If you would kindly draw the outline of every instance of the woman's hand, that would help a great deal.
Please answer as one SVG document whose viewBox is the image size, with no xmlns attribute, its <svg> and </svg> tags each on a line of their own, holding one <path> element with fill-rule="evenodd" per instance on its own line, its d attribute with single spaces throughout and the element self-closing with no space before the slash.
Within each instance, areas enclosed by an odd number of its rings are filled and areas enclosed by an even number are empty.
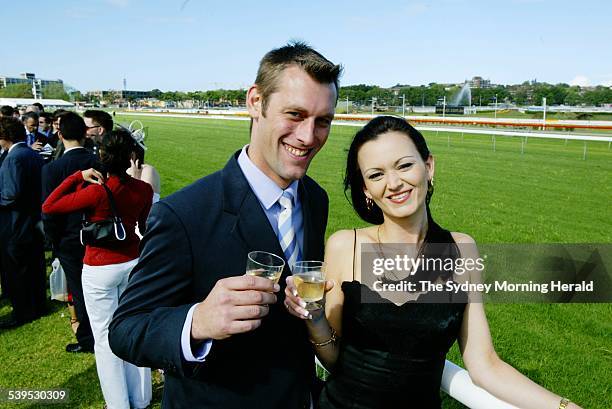
<svg viewBox="0 0 612 409">
<path fill-rule="evenodd" d="M 324 313 L 324 309 L 320 308 L 316 310 L 309 311 L 305 309 L 306 304 L 297 294 L 297 289 L 294 282 L 293 276 L 290 276 L 286 278 L 287 285 L 285 291 L 285 306 L 289 313 L 294 316 L 304 320 L 312 319 L 314 314 L 315 318 Z M 325 286 L 325 293 L 331 290 L 335 282 L 327 280 Z M 325 298 L 325 294 L 323 298 L 318 304 L 324 306 Z"/>
<path fill-rule="evenodd" d="M 92 168 L 91 168 L 81 172 L 83 179 L 87 182 L 101 185 L 102 184 L 104 183 L 105 179 L 103 175 L 98 171 Z"/>
<path fill-rule="evenodd" d="M 139 159 L 135 159 L 131 158 L 130 161 L 131 165 L 127 173 L 134 178 L 137 179 L 141 180 L 142 176 L 142 167 L 140 166 Z"/>
</svg>

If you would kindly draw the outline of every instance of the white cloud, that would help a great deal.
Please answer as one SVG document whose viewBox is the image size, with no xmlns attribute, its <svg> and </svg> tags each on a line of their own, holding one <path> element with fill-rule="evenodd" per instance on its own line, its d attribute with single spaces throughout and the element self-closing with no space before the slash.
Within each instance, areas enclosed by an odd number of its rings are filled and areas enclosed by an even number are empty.
<svg viewBox="0 0 612 409">
<path fill-rule="evenodd" d="M 605 81 L 602 82 L 602 85 L 610 87 L 612 87 L 612 79 Z"/>
<path fill-rule="evenodd" d="M 415 2 L 407 5 L 404 9 L 405 15 L 402 17 L 414 17 L 418 15 L 422 14 L 428 10 L 428 6 L 426 3 L 420 2 Z"/>
<path fill-rule="evenodd" d="M 192 17 L 144 17 L 144 21 L 150 24 L 170 24 L 174 23 L 183 24 L 190 24 L 195 22 L 195 19 Z"/>
<path fill-rule="evenodd" d="M 580 75 L 578 75 L 571 80 L 569 84 L 572 86 L 579 86 L 584 87 L 589 86 L 589 80 L 586 76 Z"/>
<path fill-rule="evenodd" d="M 127 7 L 129 4 L 129 0 L 106 0 L 107 3 L 113 6 L 123 8 Z"/>
</svg>

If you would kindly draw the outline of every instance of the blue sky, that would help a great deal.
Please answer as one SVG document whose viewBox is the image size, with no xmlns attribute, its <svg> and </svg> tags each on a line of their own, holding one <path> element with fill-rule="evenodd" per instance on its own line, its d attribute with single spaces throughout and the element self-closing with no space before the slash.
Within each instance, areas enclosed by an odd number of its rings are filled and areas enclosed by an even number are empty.
<svg viewBox="0 0 612 409">
<path fill-rule="evenodd" d="M 18 2 L 14 0 L 0 0 L 0 35 L 3 40 L 0 49 L 0 75 L 17 75 L 24 71 L 36 73 L 39 78 L 58 78 L 83 91 L 98 89 L 120 89 L 126 77 L 128 89 L 188 90 L 247 87 L 254 79 L 258 62 L 265 52 L 294 38 L 305 40 L 333 61 L 345 65 L 344 85 L 363 83 L 391 86 L 397 83 L 417 85 L 433 82 L 460 82 L 477 74 L 496 83 L 511 84 L 533 79 L 553 83 L 563 82 L 581 85 L 612 84 L 612 1 L 517 0 L 495 1 L 444 0 L 384 1 L 312 1 L 306 2 L 277 1 L 131 0 L 66 0 Z"/>
</svg>

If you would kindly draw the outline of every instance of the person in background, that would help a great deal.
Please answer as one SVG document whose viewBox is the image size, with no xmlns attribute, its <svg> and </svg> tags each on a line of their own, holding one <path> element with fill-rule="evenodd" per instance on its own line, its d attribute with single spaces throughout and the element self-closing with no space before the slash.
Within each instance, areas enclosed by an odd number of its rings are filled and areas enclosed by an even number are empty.
<svg viewBox="0 0 612 409">
<path fill-rule="evenodd" d="M 43 212 L 49 214 L 62 214 L 78 212 L 86 212 L 92 222 L 108 219 L 112 216 L 109 200 L 102 183 L 112 192 L 117 211 L 122 220 L 127 235 L 124 241 L 106 246 L 86 245 L 82 277 L 84 299 L 95 340 L 94 350 L 98 375 L 103 395 L 108 407 L 115 409 L 143 408 L 149 405 L 152 393 L 150 369 L 137 367 L 115 356 L 109 346 L 108 327 L 121 295 L 127 285 L 130 273 L 138 260 L 139 239 L 135 232 L 136 223 L 145 227 L 152 202 L 152 187 L 146 183 L 129 176 L 126 172 L 130 165 L 130 158 L 133 141 L 129 132 L 119 129 L 103 135 L 99 144 L 100 160 L 104 174 L 92 168 L 84 171 L 77 171 L 63 181 L 49 196 L 43 204 Z M 84 182 L 92 183 L 82 189 L 78 189 Z M 60 123 L 60 131 L 64 120 L 63 116 Z"/>
<path fill-rule="evenodd" d="M 149 183 L 153 189 L 153 203 L 156 203 L 160 198 L 161 187 L 160 186 L 160 177 L 158 171 L 151 165 L 145 162 L 145 156 L 146 148 L 143 142 L 134 137 L 133 138 L 134 143 L 133 143 L 130 161 L 131 165 L 127 172 L 131 176 L 135 178 Z"/>
<path fill-rule="evenodd" d="M 26 145 L 37 151 L 41 151 L 48 139 L 43 134 L 38 131 L 39 123 L 39 115 L 34 112 L 27 112 L 23 117 L 23 122 L 26 132 Z"/>
<path fill-rule="evenodd" d="M 53 116 L 51 113 L 43 112 L 39 114 L 39 132 L 46 136 L 49 140 L 52 137 L 53 133 L 53 129 L 52 124 L 53 120 Z"/>
<path fill-rule="evenodd" d="M 87 127 L 87 131 L 85 144 L 85 148 L 91 151 L 98 156 L 98 145 L 103 135 L 113 130 L 113 125 L 114 125 L 112 117 L 107 112 L 99 110 L 87 110 L 82 114 Z"/>
<path fill-rule="evenodd" d="M 93 352 L 94 344 L 94 339 L 85 305 L 81 279 L 85 249 L 81 243 L 79 235 L 81 227 L 82 211 L 76 211 L 69 214 L 53 215 L 43 214 L 43 221 L 45 233 L 51 243 L 54 254 L 59 260 L 66 276 L 77 319 L 72 322 L 77 342 L 66 345 L 66 352 Z M 42 177 L 42 197 L 43 201 L 68 177 L 77 171 L 97 167 L 97 157 L 82 147 L 87 129 L 83 120 L 77 113 L 64 111 L 57 135 L 66 149 L 62 157 L 48 164 L 43 168 Z"/>
<path fill-rule="evenodd" d="M 0 287 L 2 291 L 0 295 L 0 299 L 8 298 L 8 294 L 6 286 L 8 281 L 5 277 L 6 275 L 4 269 L 2 268 L 1 251 L 0 252 Z M 7 105 L 0 107 L 0 118 L 5 117 L 9 118 L 13 117 L 14 109 L 10 106 Z M 8 150 L 3 149 L 0 145 L 0 168 L 2 164 L 8 153 Z"/>
<path fill-rule="evenodd" d="M 53 136 L 57 139 L 57 143 L 54 150 L 53 156 L 53 160 L 55 160 L 62 156 L 64 151 L 64 147 L 62 141 L 58 137 L 60 118 L 62 114 L 69 111 L 63 109 L 59 109 L 53 112 L 53 118 L 52 122 L 53 128 Z"/>
<path fill-rule="evenodd" d="M 15 110 L 14 109 L 14 108 L 8 105 L 3 105 L 5 106 L 0 107 L 0 117 L 12 117 Z"/>
<path fill-rule="evenodd" d="M 25 112 L 26 114 L 32 112 L 38 114 L 42 113 L 41 112 L 41 110 L 39 106 L 40 104 L 39 105 L 33 104 L 26 106 L 26 110 Z"/>
<path fill-rule="evenodd" d="M 36 102 L 31 105 L 34 106 L 38 108 L 38 113 L 40 114 L 45 112 L 44 107 L 40 102 Z"/>
<path fill-rule="evenodd" d="M 0 247 L 2 266 L 7 282 L 5 284 L 13 307 L 12 318 L 0 324 L 0 328 L 9 328 L 29 322 L 42 316 L 46 310 L 46 281 L 43 234 L 38 225 L 41 219 L 41 171 L 43 162 L 40 156 L 26 145 L 26 134 L 23 124 L 13 117 L 1 117 L 0 122 L 0 146 L 8 152 L 0 168 Z"/>
</svg>

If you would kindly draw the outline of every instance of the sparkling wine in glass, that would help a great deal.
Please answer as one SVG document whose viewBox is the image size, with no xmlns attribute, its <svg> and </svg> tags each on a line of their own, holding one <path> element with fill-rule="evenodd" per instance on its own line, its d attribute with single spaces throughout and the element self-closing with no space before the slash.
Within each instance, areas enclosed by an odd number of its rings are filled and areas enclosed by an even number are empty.
<svg viewBox="0 0 612 409">
<path fill-rule="evenodd" d="M 278 282 L 283 270 L 285 263 L 282 258 L 274 254 L 263 251 L 253 251 L 248 254 L 246 270 L 247 275 L 259 276 L 270 279 L 276 283 Z"/>
<path fill-rule="evenodd" d="M 318 261 L 299 261 L 295 263 L 293 270 L 293 278 L 299 296 L 306 304 L 306 309 L 310 311 L 316 310 L 322 308 L 322 304 L 319 302 L 323 299 L 325 284 L 325 267 L 324 262 Z"/>
</svg>

